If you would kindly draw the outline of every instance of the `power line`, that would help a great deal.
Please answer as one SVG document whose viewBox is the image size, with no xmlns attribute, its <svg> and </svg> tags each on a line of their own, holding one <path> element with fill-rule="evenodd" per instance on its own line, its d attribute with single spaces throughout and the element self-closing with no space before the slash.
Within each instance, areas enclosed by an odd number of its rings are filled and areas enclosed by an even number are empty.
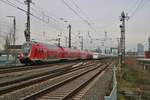
<svg viewBox="0 0 150 100">
<path fill-rule="evenodd" d="M 42 13 L 46 13 L 44 11 L 40 11 L 43 12 L 41 13 L 35 9 L 32 7 L 31 6 L 31 10 L 37 14 L 41 16 L 42 14 Z M 43 15 L 50 18 L 55 21 L 58 22 L 57 20 L 52 17 L 51 17 L 47 15 L 47 16 L 45 14 Z M 18 0 L 13 0 L 23 5 L 26 5 L 24 3 Z M 35 7 L 37 8 L 36 5 Z M 39 7 L 38 6 L 38 8 L 39 8 Z"/>
<path fill-rule="evenodd" d="M 33 10 L 37 12 L 38 12 L 36 9 L 42 10 L 39 12 L 46 13 L 47 12 L 48 13 L 50 12 L 44 11 L 44 9 L 38 6 L 34 5 L 32 5 L 36 8 L 35 10 L 32 6 L 31 9 Z M 59 17 L 53 14 L 53 17 L 51 14 L 51 16 L 46 14 L 46 16 L 47 16 L 58 23 L 61 23 L 57 20 L 60 18 L 56 19 L 56 17 Z"/>
<path fill-rule="evenodd" d="M 132 6 L 130 1 L 127 8 L 126 6 L 126 10 L 124 10 L 128 12 L 133 10 L 136 6 L 137 5 L 138 5 L 139 0 L 132 0 L 133 4 L 132 2 Z"/>
<path fill-rule="evenodd" d="M 19 7 L 8 0 L 4 1 L 5 0 L 0 0 L 2 2 L 11 6 L 20 10 L 21 11 L 25 12 L 26 14 L 27 11 Z M 39 20 L 43 21 L 43 19 L 37 16 L 32 14 L 32 13 L 29 14 Z"/>
<path fill-rule="evenodd" d="M 134 16 L 140 9 L 142 9 L 148 0 L 140 0 L 138 4 L 138 2 L 137 0 L 137 4 L 135 8 L 131 14 L 130 13 L 130 18 Z"/>
<path fill-rule="evenodd" d="M 2 2 L 11 6 L 16 8 L 16 6 L 8 1 L 9 0 L 3 1 L 5 0 L 0 0 Z"/>
<path fill-rule="evenodd" d="M 20 0 L 13 0 L 23 5 L 25 5 L 23 1 L 22 3 Z"/>
<path fill-rule="evenodd" d="M 78 8 L 81 13 L 82 13 L 89 21 L 90 19 L 83 11 L 74 0 L 70 0 L 70 2 L 71 2 L 76 6 L 74 7 Z"/>
<path fill-rule="evenodd" d="M 13 7 L 21 11 L 23 11 L 23 12 L 27 13 L 27 11 L 19 7 L 13 3 L 9 1 L 10 0 L 4 1 L 4 0 L 0 0 L 2 2 L 8 5 Z M 47 24 L 51 25 L 49 23 L 49 22 L 31 13 L 30 13 L 31 16 Z M 55 29 L 58 30 L 56 27 L 53 27 L 51 26 L 51 27 Z M 59 30 L 60 30 L 60 29 Z"/>
<path fill-rule="evenodd" d="M 82 10 L 75 2 L 74 0 L 69 0 L 73 3 L 74 3 L 75 6 L 80 10 L 82 14 L 84 14 L 87 19 L 91 21 L 90 19 Z M 104 28 L 109 26 L 110 27 L 111 26 L 112 28 L 112 25 L 103 25 L 105 26 L 101 26 L 101 28 Z M 91 22 L 92 24 L 94 23 L 92 22 Z M 114 26 L 114 23 L 113 24 Z M 116 26 L 116 25 L 115 24 L 115 26 Z"/>
<path fill-rule="evenodd" d="M 120 24 L 117 23 L 114 27 L 113 31 L 111 32 L 113 33 L 119 30 L 119 28 Z"/>
<path fill-rule="evenodd" d="M 136 2 L 134 9 L 135 8 L 132 12 L 130 16 L 133 16 L 135 14 L 142 4 L 143 0 L 137 0 L 137 4 Z"/>
<path fill-rule="evenodd" d="M 96 30 L 92 27 L 90 22 L 82 17 L 79 13 L 75 10 L 64 0 L 61 1 L 74 13 L 84 22 L 92 29 L 96 32 Z"/>
<path fill-rule="evenodd" d="M 72 11 L 82 20 L 89 25 L 91 24 L 81 16 L 70 6 L 69 6 L 68 2 L 67 4 L 65 0 L 62 0 L 65 5 Z"/>
<path fill-rule="evenodd" d="M 42 19 L 47 18 L 48 22 L 52 20 L 55 22 L 57 22 L 54 24 L 57 24 L 57 28 L 61 28 L 59 29 L 63 28 L 63 30 L 65 26 L 63 25 L 63 27 L 59 26 L 63 24 L 62 23 L 60 21 L 59 22 L 57 18 L 56 20 L 56 14 L 55 17 L 49 14 L 48 13 L 50 12 L 44 11 L 44 9 L 38 6 L 34 5 L 36 4 L 33 5 L 36 9 L 35 10 L 32 6 L 31 9 L 32 11 L 39 15 L 43 17 L 44 18 Z M 36 10 L 39 9 L 41 11 Z M 49 20 L 50 18 L 51 20 Z"/>
<path fill-rule="evenodd" d="M 91 27 L 94 31 L 95 33 L 96 31 L 93 25 L 92 27 L 92 24 L 94 24 L 91 20 L 87 15 L 84 11 L 83 13 L 83 11 L 74 0 L 70 0 L 71 3 L 75 5 L 76 9 L 77 8 L 80 13 L 82 13 L 82 14 L 90 24 L 89 27 L 90 25 L 90 29 Z"/>
<path fill-rule="evenodd" d="M 40 14 L 44 16 L 49 18 L 58 23 L 60 22 L 58 21 L 53 17 L 48 15 L 46 15 L 44 11 L 41 11 L 41 13 L 38 13 L 40 12 L 36 10 L 32 7 L 31 6 L 32 11 L 33 11 L 38 14 Z"/>
</svg>

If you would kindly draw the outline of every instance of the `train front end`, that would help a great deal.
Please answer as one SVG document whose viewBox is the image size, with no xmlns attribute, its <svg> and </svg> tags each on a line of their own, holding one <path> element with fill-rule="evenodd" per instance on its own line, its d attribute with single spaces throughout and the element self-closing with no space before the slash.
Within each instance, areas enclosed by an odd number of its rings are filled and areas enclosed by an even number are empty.
<svg viewBox="0 0 150 100">
<path fill-rule="evenodd" d="M 23 44 L 22 47 L 21 52 L 19 56 L 19 58 L 20 62 L 27 65 L 27 64 L 31 63 L 31 61 L 29 57 L 30 57 L 31 48 L 32 46 L 31 42 L 27 42 Z"/>
</svg>

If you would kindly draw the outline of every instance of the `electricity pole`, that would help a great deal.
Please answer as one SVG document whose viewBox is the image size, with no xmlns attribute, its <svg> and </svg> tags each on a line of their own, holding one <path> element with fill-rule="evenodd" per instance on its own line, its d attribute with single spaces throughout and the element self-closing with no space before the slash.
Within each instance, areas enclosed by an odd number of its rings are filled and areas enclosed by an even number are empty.
<svg viewBox="0 0 150 100">
<path fill-rule="evenodd" d="M 148 43 L 148 50 L 150 50 L 150 38 L 149 36 Z"/>
<path fill-rule="evenodd" d="M 33 1 L 29 0 L 26 0 L 25 3 L 27 6 L 27 19 L 26 28 L 24 32 L 26 40 L 28 43 L 30 40 L 30 3 Z"/>
<path fill-rule="evenodd" d="M 13 18 L 13 45 L 16 45 L 16 17 L 14 16 L 5 16 L 8 17 Z"/>
<path fill-rule="evenodd" d="M 16 45 L 16 22 L 15 15 L 13 20 L 14 26 L 14 32 L 13 37 L 14 39 L 13 44 Z"/>
<path fill-rule="evenodd" d="M 58 37 L 58 47 L 60 47 L 60 37 Z"/>
<path fill-rule="evenodd" d="M 70 23 L 68 27 L 69 29 L 69 48 L 71 48 L 71 27 Z"/>
<path fill-rule="evenodd" d="M 66 44 L 66 48 L 68 45 L 67 35 L 65 38 Z"/>
<path fill-rule="evenodd" d="M 13 44 L 15 48 L 16 45 L 16 17 L 14 16 L 6 16 L 12 18 L 13 18 Z M 15 52 L 14 59 L 16 65 L 17 56 L 17 53 L 15 49 L 14 50 L 14 54 Z"/>
<path fill-rule="evenodd" d="M 62 33 L 58 34 L 58 45 L 60 48 L 60 37 Z"/>
<path fill-rule="evenodd" d="M 14 30 L 13 39 L 14 39 L 13 42 L 14 47 L 16 44 L 16 20 L 15 15 L 13 20 L 14 26 Z M 15 65 L 16 63 L 17 57 L 17 53 L 15 49 Z"/>
<path fill-rule="evenodd" d="M 121 30 L 121 34 L 120 45 L 120 61 L 122 67 L 125 63 L 125 20 L 128 20 L 129 18 L 126 14 L 125 16 L 124 10 L 121 14 L 120 22 L 121 20 L 122 22 L 122 24 L 120 26 Z"/>
<path fill-rule="evenodd" d="M 83 36 L 81 36 L 81 50 L 83 50 Z"/>
<path fill-rule="evenodd" d="M 79 36 L 79 39 L 81 39 L 80 43 L 81 45 L 81 50 L 83 50 L 83 36 Z M 79 32 L 79 34 L 80 34 L 80 33 Z"/>
<path fill-rule="evenodd" d="M 105 43 L 106 45 L 107 39 L 107 31 L 104 31 L 105 34 L 104 39 L 104 44 L 105 54 L 107 54 L 107 49 Z"/>
<path fill-rule="evenodd" d="M 119 59 L 120 49 L 120 38 L 117 38 L 117 44 L 118 48 L 117 46 L 118 49 L 117 54 Z"/>
</svg>

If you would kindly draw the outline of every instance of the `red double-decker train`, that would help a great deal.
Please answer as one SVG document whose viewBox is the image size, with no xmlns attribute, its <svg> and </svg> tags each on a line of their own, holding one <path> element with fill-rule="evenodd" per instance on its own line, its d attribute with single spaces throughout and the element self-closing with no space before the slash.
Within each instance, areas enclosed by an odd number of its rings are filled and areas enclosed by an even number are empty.
<svg viewBox="0 0 150 100">
<path fill-rule="evenodd" d="M 64 60 L 68 59 L 66 60 L 84 59 L 91 59 L 92 57 L 92 52 L 87 51 L 83 51 L 72 49 L 54 45 L 47 44 L 45 43 L 35 42 L 31 41 L 33 42 L 27 42 L 22 45 L 22 50 L 20 51 L 22 51 L 19 56 L 19 58 L 20 62 L 27 65 L 30 64 L 35 64 L 48 62 L 53 61 Z"/>
</svg>

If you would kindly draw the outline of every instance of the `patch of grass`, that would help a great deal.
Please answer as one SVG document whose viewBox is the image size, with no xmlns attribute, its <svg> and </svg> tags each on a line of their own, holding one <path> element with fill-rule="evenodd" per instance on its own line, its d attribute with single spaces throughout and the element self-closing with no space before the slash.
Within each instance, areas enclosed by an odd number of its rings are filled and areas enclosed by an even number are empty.
<svg viewBox="0 0 150 100">
<path fill-rule="evenodd" d="M 118 73 L 121 75 L 121 79 L 119 76 L 117 80 L 118 80 L 118 90 L 119 88 L 118 94 L 119 98 L 118 96 L 119 100 L 129 100 L 130 96 L 129 98 L 125 96 L 127 95 L 124 94 L 119 94 L 120 93 L 119 91 L 126 91 L 126 90 L 131 91 L 138 91 L 142 94 L 141 95 L 142 100 L 150 100 L 150 76 L 149 78 L 150 74 L 150 73 L 146 73 L 143 69 L 143 65 L 142 67 L 138 62 L 137 63 L 134 57 L 128 57 L 126 61 L 126 64 L 122 69 L 121 73 Z M 133 98 L 135 97 L 131 97 L 132 99 L 130 100 L 134 100 Z M 147 92 L 148 90 L 149 92 Z"/>
<path fill-rule="evenodd" d="M 121 94 L 118 95 L 118 100 L 126 100 L 125 96 Z"/>
<path fill-rule="evenodd" d="M 124 80 L 131 82 L 136 82 L 136 76 L 134 72 L 129 70 L 130 69 L 126 69 L 124 72 L 123 77 Z"/>
<path fill-rule="evenodd" d="M 142 95 L 143 100 L 150 100 L 150 91 L 145 91 Z"/>
<path fill-rule="evenodd" d="M 135 87 L 134 84 L 125 80 L 120 80 L 118 83 L 119 89 L 123 88 L 128 88 L 126 87 L 131 88 Z M 120 88 L 120 87 L 121 87 L 122 88 Z"/>
</svg>

